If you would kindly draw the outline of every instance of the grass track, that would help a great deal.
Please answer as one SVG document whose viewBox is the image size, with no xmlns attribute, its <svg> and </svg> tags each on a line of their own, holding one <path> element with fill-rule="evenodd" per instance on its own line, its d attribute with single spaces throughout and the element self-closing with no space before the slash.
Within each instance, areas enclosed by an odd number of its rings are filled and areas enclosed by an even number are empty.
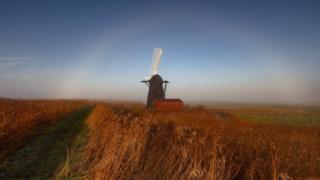
<svg viewBox="0 0 320 180">
<path fill-rule="evenodd" d="M 67 155 L 71 148 L 80 148 L 79 145 L 84 144 L 79 136 L 84 137 L 85 135 L 86 129 L 84 121 L 90 113 L 93 107 L 85 107 L 73 113 L 63 120 L 59 121 L 55 124 L 41 132 L 35 139 L 19 150 L 0 167 L 5 172 L 1 173 L 0 179 L 13 179 L 19 178 L 28 179 L 48 179 L 48 177 L 53 177 L 66 161 Z"/>
</svg>

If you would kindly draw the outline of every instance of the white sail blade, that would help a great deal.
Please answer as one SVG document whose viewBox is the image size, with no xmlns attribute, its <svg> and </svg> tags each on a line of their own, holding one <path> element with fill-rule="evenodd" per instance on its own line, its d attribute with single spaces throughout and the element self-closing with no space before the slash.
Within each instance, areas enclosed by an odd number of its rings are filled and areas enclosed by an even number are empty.
<svg viewBox="0 0 320 180">
<path fill-rule="evenodd" d="M 151 72 L 150 76 L 152 76 L 154 72 L 155 63 L 157 58 L 158 48 L 154 48 L 153 57 L 152 59 Z"/>
<path fill-rule="evenodd" d="M 158 73 L 158 68 L 161 58 L 161 57 L 163 50 L 160 48 L 155 48 L 154 52 L 153 63 L 152 68 L 151 75 L 154 75 Z"/>
<path fill-rule="evenodd" d="M 154 48 L 154 50 L 152 60 L 151 72 L 150 76 L 145 77 L 146 79 L 147 80 L 148 80 L 154 75 L 158 73 L 158 68 L 161 58 L 162 52 L 163 54 L 163 49 L 161 48 Z"/>
</svg>

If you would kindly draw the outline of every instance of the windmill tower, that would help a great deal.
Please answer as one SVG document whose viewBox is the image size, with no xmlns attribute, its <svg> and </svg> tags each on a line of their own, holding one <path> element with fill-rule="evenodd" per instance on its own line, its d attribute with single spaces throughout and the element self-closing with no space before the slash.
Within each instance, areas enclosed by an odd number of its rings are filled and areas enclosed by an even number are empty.
<svg viewBox="0 0 320 180">
<path fill-rule="evenodd" d="M 140 81 L 146 84 L 149 88 L 146 106 L 150 109 L 152 105 L 155 100 L 165 99 L 165 94 L 168 81 L 162 79 L 160 75 L 158 75 L 158 68 L 161 58 L 162 52 L 163 54 L 163 49 L 159 48 L 155 48 L 154 50 L 153 57 L 152 61 L 153 61 L 151 69 L 151 73 L 149 77 L 148 75 L 146 78 L 146 80 Z"/>
</svg>

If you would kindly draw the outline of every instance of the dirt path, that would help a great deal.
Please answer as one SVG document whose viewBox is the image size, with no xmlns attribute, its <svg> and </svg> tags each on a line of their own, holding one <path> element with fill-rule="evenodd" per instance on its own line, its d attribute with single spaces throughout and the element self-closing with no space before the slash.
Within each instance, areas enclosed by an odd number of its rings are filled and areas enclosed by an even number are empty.
<svg viewBox="0 0 320 180">
<path fill-rule="evenodd" d="M 14 179 L 18 178 L 29 179 L 46 179 L 49 177 L 55 176 L 58 170 L 66 161 L 70 148 L 74 148 L 75 144 L 77 147 L 79 144 L 79 139 L 84 137 L 86 133 L 86 129 L 84 121 L 90 113 L 93 107 L 85 107 L 77 111 L 72 114 L 65 119 L 56 123 L 39 134 L 40 135 L 21 149 L 16 152 L 7 162 L 0 166 L 3 172 L 0 171 L 0 179 Z"/>
</svg>

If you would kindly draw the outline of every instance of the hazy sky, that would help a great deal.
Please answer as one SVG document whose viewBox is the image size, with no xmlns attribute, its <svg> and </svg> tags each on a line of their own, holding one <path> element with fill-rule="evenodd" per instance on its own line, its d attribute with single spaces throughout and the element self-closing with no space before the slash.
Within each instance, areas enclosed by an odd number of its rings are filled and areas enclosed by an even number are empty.
<svg viewBox="0 0 320 180">
<path fill-rule="evenodd" d="M 186 101 L 239 102 L 308 104 L 320 103 L 320 1 L 249 1 L 221 1 L 217 2 L 201 1 L 120 1 L 116 4 L 109 1 L 82 1 L 78 0 L 64 1 L 0 0 L 0 96 L 28 98 L 93 98 L 135 100 L 145 100 L 148 88 L 140 82 L 150 71 L 153 48 L 160 47 L 165 50 L 159 68 L 159 74 L 165 79 L 171 82 L 167 90 L 167 96 L 174 98 L 180 97 Z"/>
</svg>

